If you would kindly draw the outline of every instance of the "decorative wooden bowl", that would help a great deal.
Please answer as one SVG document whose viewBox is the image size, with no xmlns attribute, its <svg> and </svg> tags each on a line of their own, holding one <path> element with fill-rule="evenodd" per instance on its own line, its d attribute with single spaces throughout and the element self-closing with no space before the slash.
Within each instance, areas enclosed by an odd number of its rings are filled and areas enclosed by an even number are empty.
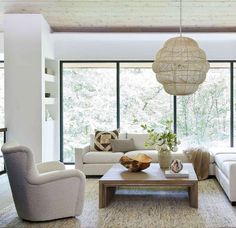
<svg viewBox="0 0 236 228">
<path fill-rule="evenodd" d="M 138 172 L 145 169 L 149 167 L 152 160 L 150 157 L 145 154 L 141 153 L 139 153 L 139 154 L 132 158 L 129 157 L 125 155 L 120 158 L 120 164 L 121 164 L 129 170 L 129 171 L 134 172 Z"/>
</svg>

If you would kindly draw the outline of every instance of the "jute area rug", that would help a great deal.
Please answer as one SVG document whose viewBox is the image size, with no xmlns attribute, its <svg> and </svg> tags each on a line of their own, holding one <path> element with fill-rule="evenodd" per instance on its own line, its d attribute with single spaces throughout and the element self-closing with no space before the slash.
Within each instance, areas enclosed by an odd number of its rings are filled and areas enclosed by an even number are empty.
<svg viewBox="0 0 236 228">
<path fill-rule="evenodd" d="M 189 207 L 187 191 L 181 189 L 164 191 L 163 189 L 157 190 L 153 188 L 138 189 L 119 189 L 116 196 L 108 207 L 103 209 L 98 209 L 98 179 L 88 179 L 86 185 L 86 196 L 83 214 L 75 218 L 71 218 L 56 220 L 51 222 L 33 223 L 22 221 L 17 215 L 13 204 L 12 204 L 0 211 L 0 227 L 15 227 L 19 228 L 24 227 L 86 227 L 90 228 L 97 227 L 112 227 L 116 228 L 135 227 L 141 227 L 150 228 L 155 227 L 159 228 L 166 227 L 175 227 L 179 228 L 186 227 L 236 227 L 236 207 L 232 207 L 216 179 L 210 179 L 199 182 L 199 209 Z"/>
</svg>

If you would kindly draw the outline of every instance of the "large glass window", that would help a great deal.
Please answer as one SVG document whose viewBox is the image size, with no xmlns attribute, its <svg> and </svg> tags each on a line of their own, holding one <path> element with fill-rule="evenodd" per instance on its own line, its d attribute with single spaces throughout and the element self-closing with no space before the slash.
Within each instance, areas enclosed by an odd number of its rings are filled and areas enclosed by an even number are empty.
<svg viewBox="0 0 236 228">
<path fill-rule="evenodd" d="M 232 62 L 210 62 L 210 69 L 204 82 L 199 88 L 197 92 L 189 96 L 178 96 L 175 98 L 165 92 L 162 85 L 158 83 L 151 67 L 152 62 L 143 62 L 133 61 L 131 62 L 120 61 L 116 62 L 63 62 L 62 77 L 63 90 L 62 92 L 63 110 L 62 114 L 63 132 L 63 145 L 62 150 L 65 162 L 74 162 L 74 148 L 79 147 L 89 142 L 90 138 L 89 136 L 95 129 L 108 130 L 112 130 L 120 127 L 120 132 L 142 132 L 141 124 L 146 123 L 158 129 L 168 119 L 173 119 L 173 123 L 183 147 L 201 145 L 208 147 L 231 146 L 235 140 L 236 136 L 236 128 L 235 119 L 232 114 L 236 115 L 236 108 L 235 102 L 236 98 L 236 80 L 233 76 Z M 234 68 L 234 76 L 236 73 L 236 68 Z M 231 83 L 234 78 L 233 85 Z"/>
<path fill-rule="evenodd" d="M 121 131 L 126 132 L 142 132 L 140 125 L 146 123 L 154 127 L 158 128 L 160 124 L 164 123 L 168 119 L 172 119 L 173 115 L 173 97 L 164 92 L 163 86 L 156 80 L 154 72 L 152 70 L 152 63 L 135 63 L 121 63 L 120 66 L 120 123 Z"/>
<path fill-rule="evenodd" d="M 74 148 L 85 144 L 89 142 L 89 135 L 94 132 L 95 129 L 107 130 L 116 129 L 116 117 L 117 113 L 116 106 L 116 64 L 112 63 L 64 63 L 63 66 L 63 125 L 64 162 L 74 162 Z"/>
<path fill-rule="evenodd" d="M 205 81 L 199 88 L 197 92 L 190 96 L 177 97 L 177 133 L 182 142 L 182 146 L 193 145 L 218 146 L 230 146 L 230 63 L 211 63 L 210 68 Z"/>
</svg>

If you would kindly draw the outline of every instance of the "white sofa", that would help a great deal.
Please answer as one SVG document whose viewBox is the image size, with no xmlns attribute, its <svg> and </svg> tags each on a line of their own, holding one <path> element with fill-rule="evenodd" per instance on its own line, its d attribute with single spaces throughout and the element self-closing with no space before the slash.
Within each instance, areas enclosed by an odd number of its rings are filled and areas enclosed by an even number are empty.
<svg viewBox="0 0 236 228">
<path fill-rule="evenodd" d="M 148 136 L 147 134 L 139 134 L 123 133 L 119 135 L 119 139 L 129 139 L 133 138 L 134 140 L 135 150 L 124 153 L 122 152 L 107 152 L 95 151 L 94 146 L 94 135 L 91 135 L 90 144 L 82 148 L 75 148 L 75 167 L 85 173 L 85 175 L 103 175 L 113 164 L 118 163 L 120 158 L 125 154 L 128 156 L 132 157 L 136 155 L 141 152 L 143 152 L 152 158 L 152 162 L 156 163 L 158 158 L 157 153 L 154 146 L 148 148 L 143 145 Z M 178 148 L 180 149 L 172 155 L 173 159 L 179 159 L 184 162 L 188 162 L 187 158 L 183 152 L 182 148 Z M 214 176 L 214 158 L 215 157 L 211 156 L 210 161 L 210 169 L 209 174 Z"/>
<path fill-rule="evenodd" d="M 217 148 L 211 151 L 214 156 L 215 166 L 215 175 L 218 181 L 224 190 L 230 201 L 231 201 L 232 205 L 236 206 L 236 148 Z"/>
<path fill-rule="evenodd" d="M 75 148 L 75 167 L 85 173 L 85 175 L 103 175 L 113 164 L 118 163 L 120 158 L 125 154 L 132 157 L 141 152 L 143 152 L 152 158 L 152 162 L 158 162 L 157 158 L 157 153 L 154 147 L 145 148 L 144 143 L 148 136 L 147 134 L 138 134 L 124 133 L 119 136 L 120 139 L 129 139 L 133 138 L 136 150 L 125 153 L 121 152 L 107 152 L 95 151 L 94 146 L 94 135 L 91 135 L 90 144 L 82 148 Z M 210 148 L 210 164 L 209 175 L 215 175 L 217 179 L 227 195 L 232 204 L 235 204 L 236 200 L 236 148 Z M 188 161 L 183 151 L 184 148 L 180 148 L 177 152 L 172 154 L 172 159 L 180 159 L 184 162 L 188 162 Z"/>
</svg>

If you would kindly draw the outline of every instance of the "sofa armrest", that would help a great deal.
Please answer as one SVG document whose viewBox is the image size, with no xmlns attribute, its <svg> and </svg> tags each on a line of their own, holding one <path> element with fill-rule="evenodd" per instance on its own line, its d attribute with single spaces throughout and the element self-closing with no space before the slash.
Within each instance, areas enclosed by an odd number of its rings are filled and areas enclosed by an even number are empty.
<svg viewBox="0 0 236 228">
<path fill-rule="evenodd" d="M 83 146 L 85 147 L 79 148 L 75 148 L 75 168 L 80 170 L 83 171 L 83 157 L 86 153 L 90 151 L 90 146 L 88 145 Z"/>
<path fill-rule="evenodd" d="M 37 169 L 39 173 L 43 173 L 48 172 L 59 170 L 65 170 L 65 168 L 64 164 L 58 161 L 52 161 L 48 162 L 45 162 L 36 164 Z"/>
<path fill-rule="evenodd" d="M 235 185 L 236 183 L 236 162 L 232 162 L 230 165 L 229 170 L 229 181 L 234 183 Z M 235 193 L 236 191 L 236 184 L 235 186 Z"/>
<path fill-rule="evenodd" d="M 229 194 L 228 196 L 231 202 L 235 202 L 236 200 L 236 162 L 234 162 L 230 164 L 229 171 L 229 179 L 228 177 L 229 183 Z"/>
</svg>

